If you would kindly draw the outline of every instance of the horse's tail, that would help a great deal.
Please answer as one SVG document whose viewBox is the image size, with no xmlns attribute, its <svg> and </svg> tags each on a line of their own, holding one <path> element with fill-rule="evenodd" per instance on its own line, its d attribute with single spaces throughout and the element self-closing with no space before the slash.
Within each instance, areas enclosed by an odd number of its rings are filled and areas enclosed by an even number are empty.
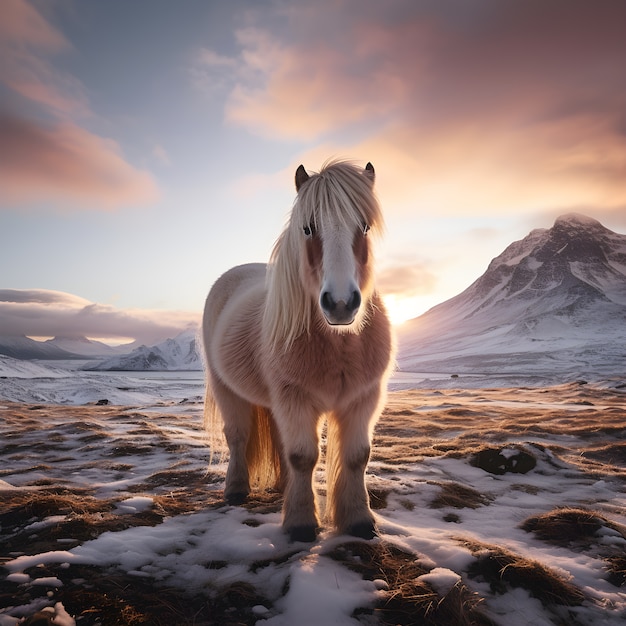
<svg viewBox="0 0 626 626">
<path fill-rule="evenodd" d="M 204 418 L 203 423 L 207 436 L 210 453 L 209 463 L 220 462 L 224 460 L 227 450 L 225 439 L 223 432 L 223 424 L 222 417 L 213 394 L 210 381 L 210 377 L 207 372 L 205 384 Z"/>
<path fill-rule="evenodd" d="M 326 485 L 327 491 L 325 511 L 325 515 L 327 522 L 331 525 L 335 524 L 334 514 L 336 510 L 336 503 L 337 481 L 339 476 L 340 464 L 340 453 L 339 446 L 340 438 L 336 422 L 332 415 L 328 415 L 326 422 L 326 438 L 325 455 Z"/>
<path fill-rule="evenodd" d="M 284 477 L 281 471 L 281 448 L 279 434 L 270 410 L 264 407 L 252 405 L 252 427 L 246 451 L 246 458 L 248 465 L 250 484 L 260 490 L 273 489 L 284 490 Z"/>
<path fill-rule="evenodd" d="M 261 490 L 272 488 L 283 491 L 283 485 L 284 477 L 281 471 L 281 450 L 279 434 L 270 410 L 256 405 L 251 405 L 251 429 L 246 450 L 246 458 L 251 486 Z M 207 376 L 204 409 L 204 427 L 207 433 L 208 443 L 210 451 L 210 463 L 225 461 L 228 450 L 223 432 L 223 420 L 212 390 L 209 376 Z"/>
</svg>

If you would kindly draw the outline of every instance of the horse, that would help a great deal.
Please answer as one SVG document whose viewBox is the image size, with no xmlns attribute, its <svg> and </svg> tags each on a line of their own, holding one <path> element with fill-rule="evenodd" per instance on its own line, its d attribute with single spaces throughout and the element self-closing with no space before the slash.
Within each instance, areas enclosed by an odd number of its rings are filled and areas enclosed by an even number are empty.
<svg viewBox="0 0 626 626">
<path fill-rule="evenodd" d="M 365 473 L 370 457 L 373 430 L 386 400 L 387 379 L 393 366 L 395 345 L 390 322 L 374 284 L 371 236 L 382 233 L 383 217 L 374 190 L 375 169 L 369 162 L 364 169 L 347 160 L 327 161 L 318 173 L 309 174 L 301 164 L 295 173 L 296 198 L 285 227 L 275 243 L 268 264 L 253 263 L 234 267 L 217 279 L 207 296 L 202 325 L 206 375 L 205 424 L 211 438 L 225 437 L 229 453 L 224 492 L 226 504 L 242 505 L 250 494 L 251 485 L 263 490 L 273 488 L 284 492 L 282 526 L 291 541 L 314 542 L 321 528 L 313 474 L 320 456 L 320 439 L 326 423 L 326 518 L 339 532 L 369 540 L 378 534 L 365 483 Z"/>
</svg>

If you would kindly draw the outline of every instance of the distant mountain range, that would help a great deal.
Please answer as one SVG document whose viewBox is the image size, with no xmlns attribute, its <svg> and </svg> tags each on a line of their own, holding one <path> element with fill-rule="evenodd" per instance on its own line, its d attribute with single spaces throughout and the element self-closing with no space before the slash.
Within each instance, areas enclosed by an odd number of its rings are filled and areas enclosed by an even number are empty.
<svg viewBox="0 0 626 626">
<path fill-rule="evenodd" d="M 595 220 L 579 214 L 567 214 L 558 218 L 551 229 L 534 229 L 527 237 L 510 245 L 490 263 L 485 273 L 463 292 L 404 325 L 399 332 L 399 367 L 404 371 L 465 373 L 570 372 L 582 375 L 588 373 L 626 375 L 626 236 L 611 231 Z"/>
<path fill-rule="evenodd" d="M 48 345 L 79 356 L 83 358 L 111 356 L 129 351 L 128 345 L 113 347 L 102 342 L 89 339 L 82 337 L 55 337 L 55 338 L 45 341 L 43 345 Z"/>
<path fill-rule="evenodd" d="M 595 375 L 626 375 L 626 236 L 611 231 L 595 220 L 578 213 L 560 216 L 551 228 L 533 230 L 525 238 L 510 245 L 490 263 L 485 273 L 463 292 L 400 327 L 398 364 L 402 371 L 460 374 L 568 374 L 584 377 Z M 91 359 L 88 369 L 131 371 L 162 370 L 202 370 L 203 366 L 197 328 L 153 346 L 122 346 L 118 348 L 83 338 L 57 338 L 42 342 L 23 337 L 0 337 L 0 353 L 19 359 Z"/>
<path fill-rule="evenodd" d="M 106 344 L 81 337 L 60 337 L 45 341 L 36 341 L 24 336 L 20 337 L 0 337 L 0 355 L 5 355 L 16 359 L 29 360 L 90 360 L 84 369 L 111 371 L 155 371 L 178 370 L 203 370 L 203 364 L 197 339 L 197 329 L 191 329 L 181 333 L 175 337 L 152 346 L 143 345 L 133 348 L 136 344 L 113 347 Z"/>
<path fill-rule="evenodd" d="M 19 359 L 72 359 L 83 358 L 78 355 L 71 353 L 55 345 L 48 342 L 36 341 L 25 336 L 2 336 L 0 339 L 0 354 Z"/>
<path fill-rule="evenodd" d="M 178 335 L 172 339 L 168 339 L 154 346 L 140 346 L 128 354 L 111 357 L 95 365 L 88 366 L 87 369 L 93 370 L 116 371 L 153 371 L 176 370 L 203 370 L 203 363 L 198 344 L 197 329 L 190 329 Z"/>
<path fill-rule="evenodd" d="M 66 360 L 84 359 L 104 357 L 118 354 L 123 350 L 128 351 L 127 347 L 114 348 L 104 343 L 88 339 L 84 337 L 57 337 L 44 341 L 37 341 L 25 336 L 0 336 L 0 354 L 19 359 Z"/>
</svg>

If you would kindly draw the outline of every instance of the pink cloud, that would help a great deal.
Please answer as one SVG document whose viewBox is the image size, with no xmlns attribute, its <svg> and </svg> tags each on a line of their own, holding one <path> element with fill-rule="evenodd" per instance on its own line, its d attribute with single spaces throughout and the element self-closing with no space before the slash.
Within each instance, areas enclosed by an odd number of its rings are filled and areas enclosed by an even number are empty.
<svg viewBox="0 0 626 626">
<path fill-rule="evenodd" d="M 153 202 L 158 196 L 157 185 L 149 173 L 135 168 L 125 160 L 117 143 L 112 140 L 97 136 L 80 126 L 75 119 L 92 116 L 84 87 L 77 78 L 56 68 L 49 59 L 55 54 L 73 51 L 70 42 L 29 3 L 23 0 L 6 0 L 2 5 L 2 19 L 0 23 L 0 82 L 20 98 L 36 105 L 40 119 L 27 119 L 13 110 L 0 111 L 0 181 L 3 207 L 39 203 L 66 208 L 67 206 L 107 209 Z"/>
<path fill-rule="evenodd" d="M 428 294 L 433 292 L 436 286 L 436 277 L 435 268 L 431 267 L 426 263 L 412 262 L 403 263 L 399 263 L 392 265 L 388 265 L 378 271 L 377 280 L 377 284 L 381 291 L 387 296 L 392 295 L 406 297 L 410 297 Z"/>
<path fill-rule="evenodd" d="M 64 207 L 69 204 L 108 209 L 124 206 L 150 203 L 156 200 L 158 193 L 156 184 L 149 173 L 134 168 L 123 159 L 118 146 L 114 141 L 96 136 L 69 122 L 46 125 L 13 116 L 0 115 L 0 142 L 4 148 L 0 152 L 0 184 L 3 190 L 3 203 L 12 205 L 45 202 Z"/>
<path fill-rule="evenodd" d="M 3 0 L 2 7 L 2 19 L 0 23 L 0 40 L 20 45 L 34 46 L 49 52 L 55 52 L 67 48 L 71 45 L 60 32 L 46 21 L 44 17 L 30 4 L 24 0 Z"/>
<path fill-rule="evenodd" d="M 232 123 L 244 126 L 260 134 L 288 139 L 311 139 L 337 129 L 380 117 L 395 109 L 397 101 L 403 99 L 404 84 L 399 77 L 386 71 L 371 59 L 372 52 L 363 46 L 354 48 L 345 56 L 335 47 L 323 46 L 316 42 L 304 42 L 296 46 L 281 44 L 267 33 L 257 29 L 250 28 L 238 33 L 239 42 L 243 46 L 238 73 L 239 79 L 233 89 L 226 107 L 226 119 Z M 387 95 L 382 100 L 379 96 L 383 93 Z"/>
<path fill-rule="evenodd" d="M 55 28 L 31 5 L 23 0 L 7 0 L 3 5 L 3 18 L 0 24 L 0 81 L 16 93 L 29 100 L 43 106 L 56 114 L 88 114 L 89 110 L 85 93 L 81 83 L 70 75 L 56 70 L 49 60 L 49 56 L 73 49 L 62 33 Z"/>
<path fill-rule="evenodd" d="M 610 0 L 597 6 L 577 0 L 546 2 L 456 4 L 400 2 L 394 3 L 323 2 L 285 8 L 280 31 L 260 13 L 252 25 L 238 33 L 240 47 L 232 88 L 225 110 L 226 120 L 268 137 L 316 142 L 313 163 L 323 161 L 328 155 L 355 156 L 380 162 L 379 192 L 394 206 L 451 213 L 492 213 L 503 210 L 537 210 L 547 206 L 582 204 L 621 208 L 626 202 L 623 180 L 626 146 L 623 141 L 626 104 L 626 39 L 623 35 L 626 4 Z"/>
</svg>

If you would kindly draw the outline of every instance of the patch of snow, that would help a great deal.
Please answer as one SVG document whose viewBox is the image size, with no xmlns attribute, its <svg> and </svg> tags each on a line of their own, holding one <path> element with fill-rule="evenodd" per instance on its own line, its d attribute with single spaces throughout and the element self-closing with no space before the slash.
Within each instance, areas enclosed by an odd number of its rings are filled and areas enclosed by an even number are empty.
<svg viewBox="0 0 626 626">
<path fill-rule="evenodd" d="M 462 580 L 460 575 L 453 571 L 447 568 L 435 567 L 428 573 L 420 576 L 418 580 L 428 584 L 442 597 L 448 594 L 452 589 L 456 585 Z"/>
<path fill-rule="evenodd" d="M 0 376 L 4 377 L 21 378 L 63 378 L 69 375 L 67 370 L 43 365 L 40 364 L 35 361 L 23 360 L 14 358 L 0 354 Z"/>
<path fill-rule="evenodd" d="M 124 514 L 135 514 L 143 512 L 150 509 L 154 504 L 153 498 L 144 496 L 136 496 L 123 500 L 116 505 L 116 512 Z"/>
<path fill-rule="evenodd" d="M 31 580 L 30 584 L 36 586 L 40 586 L 58 588 L 63 586 L 62 581 L 56 577 L 43 577 L 37 578 Z"/>
<path fill-rule="evenodd" d="M 25 531 L 33 531 L 37 530 L 58 524 L 66 519 L 66 515 L 52 515 L 54 516 L 49 516 L 39 522 L 35 522 L 25 527 Z"/>
<path fill-rule="evenodd" d="M 22 573 L 12 573 L 7 576 L 5 580 L 18 584 L 22 584 L 29 583 L 31 579 L 29 575 Z"/>
</svg>

